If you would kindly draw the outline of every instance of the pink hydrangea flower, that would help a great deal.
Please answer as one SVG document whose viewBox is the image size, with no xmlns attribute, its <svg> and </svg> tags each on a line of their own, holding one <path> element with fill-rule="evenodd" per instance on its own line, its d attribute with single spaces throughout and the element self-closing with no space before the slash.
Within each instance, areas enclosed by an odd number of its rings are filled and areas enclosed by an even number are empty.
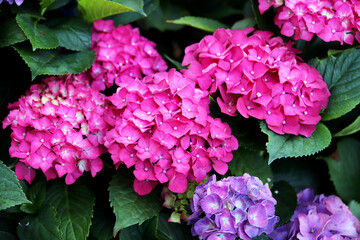
<svg viewBox="0 0 360 240">
<path fill-rule="evenodd" d="M 278 8 L 274 22 L 281 30 L 282 34 L 289 37 L 294 36 L 294 40 L 302 39 L 308 41 L 310 41 L 314 35 L 316 35 L 326 42 L 335 41 L 339 41 L 341 44 L 346 43 L 352 45 L 355 37 L 360 42 L 359 7 L 359 2 L 356 0 L 323 0 L 319 1 L 315 0 L 298 1 L 288 0 L 259 0 L 259 9 L 261 13 L 263 13 L 272 6 Z"/>
<path fill-rule="evenodd" d="M 105 96 L 90 87 L 89 78 L 85 73 L 80 75 L 52 76 L 44 79 L 42 83 L 33 85 L 17 102 L 9 105 L 10 113 L 3 122 L 3 129 L 10 125 L 12 130 L 11 139 L 10 156 L 18 158 L 20 162 L 16 165 L 15 172 L 19 179 L 26 179 L 30 184 L 35 177 L 36 170 L 41 170 L 48 179 L 65 176 L 65 183 L 71 184 L 86 171 L 90 171 L 93 177 L 102 169 L 102 162 L 99 156 L 105 151 L 103 138 L 109 125 L 102 118 L 105 108 Z"/>
<path fill-rule="evenodd" d="M 277 228 L 269 236 L 275 240 L 290 240 L 297 239 L 301 240 L 316 239 L 320 239 L 329 240 L 333 239 L 344 240 L 355 240 L 360 238 L 360 222 L 352 213 L 339 197 L 332 195 L 327 197 L 322 194 L 315 196 L 313 190 L 309 189 L 306 189 L 297 194 L 298 201 L 298 205 L 294 214 L 288 223 Z"/>
<path fill-rule="evenodd" d="M 92 87 L 101 91 L 115 83 L 118 86 L 121 81 L 125 81 L 131 79 L 142 79 L 144 75 L 152 74 L 156 72 L 165 71 L 167 68 L 166 62 L 162 58 L 155 48 L 155 44 L 139 34 L 139 28 L 132 28 L 131 25 L 127 25 L 116 27 L 115 28 L 113 20 L 98 20 L 93 23 L 92 48 L 96 53 L 96 58 L 94 63 L 89 72 L 93 78 Z"/>
<path fill-rule="evenodd" d="M 120 82 L 116 93 L 109 97 L 109 101 L 113 104 L 107 109 L 105 120 L 113 127 L 106 133 L 104 145 L 108 148 L 115 165 L 124 164 L 128 167 L 135 166 L 134 174 L 136 178 L 134 185 L 135 191 L 142 195 L 149 193 L 157 183 L 167 183 L 171 192 L 182 193 L 187 190 L 187 181 L 193 179 L 201 183 L 213 167 L 219 174 L 224 174 L 228 168 L 227 164 L 232 158 L 232 151 L 238 148 L 236 137 L 232 136 L 230 127 L 218 119 L 213 119 L 209 114 L 209 103 L 208 92 L 195 88 L 195 83 L 173 69 L 168 72 L 162 72 L 146 76 L 142 81 L 130 79 Z"/>
<path fill-rule="evenodd" d="M 265 120 L 269 128 L 275 132 L 281 134 L 287 133 L 309 137 L 316 128 L 316 124 L 320 121 L 320 111 L 327 106 L 330 93 L 326 84 L 316 69 L 303 62 L 295 55 L 299 51 L 292 48 L 293 42 L 286 43 L 279 37 L 272 37 L 272 32 L 257 31 L 249 28 L 244 30 L 219 29 L 212 35 L 205 36 L 200 42 L 187 47 L 182 65 L 189 67 L 184 70 L 184 75 L 194 81 L 197 87 L 203 91 L 209 91 L 213 96 L 217 96 L 217 101 L 222 112 L 231 116 L 236 116 L 238 111 L 245 118 L 252 117 Z"/>
</svg>

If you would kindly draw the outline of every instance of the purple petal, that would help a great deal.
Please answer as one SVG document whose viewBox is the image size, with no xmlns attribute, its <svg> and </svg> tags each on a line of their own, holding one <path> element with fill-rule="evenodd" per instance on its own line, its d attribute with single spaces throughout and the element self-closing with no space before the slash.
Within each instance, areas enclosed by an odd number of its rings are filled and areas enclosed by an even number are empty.
<svg viewBox="0 0 360 240">
<path fill-rule="evenodd" d="M 251 238 L 255 237 L 255 236 L 259 235 L 259 228 L 258 228 L 254 226 L 249 224 L 245 224 L 244 229 L 245 233 Z"/>
<path fill-rule="evenodd" d="M 200 199 L 200 205 L 203 210 L 205 213 L 206 214 L 214 214 L 220 212 L 223 206 L 222 199 L 216 194 L 210 194 L 202 199 L 201 201 Z"/>
<path fill-rule="evenodd" d="M 224 184 L 223 182 L 218 182 L 216 183 L 211 185 L 210 187 L 211 193 L 219 195 L 219 197 L 223 199 L 227 197 L 229 190 L 228 184 Z"/>
<path fill-rule="evenodd" d="M 216 223 L 219 228 L 220 226 L 221 231 L 223 231 L 235 233 L 234 224 L 234 218 L 231 214 L 227 209 L 223 209 L 223 210 L 221 214 L 217 214 L 215 218 L 215 223 Z"/>
<path fill-rule="evenodd" d="M 214 222 L 207 218 L 202 218 L 194 224 L 194 231 L 196 234 L 201 236 L 202 235 L 205 233 L 207 233 L 216 230 L 217 228 Z"/>
<path fill-rule="evenodd" d="M 238 195 L 233 202 L 234 206 L 238 209 L 242 209 L 240 210 L 246 211 L 246 210 L 248 207 L 247 201 L 245 200 L 243 195 Z"/>
<path fill-rule="evenodd" d="M 268 222 L 268 218 L 267 216 L 265 207 L 261 204 L 259 203 L 255 205 L 250 207 L 249 206 L 248 216 L 248 220 L 250 224 L 256 227 L 263 228 L 267 226 Z"/>
<path fill-rule="evenodd" d="M 235 209 L 232 213 L 232 214 L 235 219 L 235 226 L 237 226 L 238 227 L 240 223 L 241 223 L 245 220 L 247 215 L 246 212 L 241 209 Z"/>
<path fill-rule="evenodd" d="M 231 178 L 230 183 L 230 189 L 235 192 L 240 194 L 247 195 L 248 193 L 247 187 L 244 180 L 241 178 Z"/>
<path fill-rule="evenodd" d="M 236 239 L 236 235 L 230 233 L 226 233 L 218 232 L 217 233 L 213 233 L 206 239 L 209 240 L 234 240 Z"/>
</svg>

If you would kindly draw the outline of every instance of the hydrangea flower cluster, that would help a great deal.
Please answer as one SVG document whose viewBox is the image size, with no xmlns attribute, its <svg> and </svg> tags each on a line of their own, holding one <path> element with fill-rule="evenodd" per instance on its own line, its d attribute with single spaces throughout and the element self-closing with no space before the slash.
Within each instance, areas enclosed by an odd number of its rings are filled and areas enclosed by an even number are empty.
<svg viewBox="0 0 360 240">
<path fill-rule="evenodd" d="M 188 46 L 185 50 L 185 54 L 182 64 L 189 67 L 184 70 L 184 75 L 194 80 L 201 90 L 209 90 L 210 94 L 218 93 L 217 101 L 223 113 L 233 116 L 237 115 L 237 110 L 245 119 L 250 116 L 260 119 L 264 119 L 270 129 L 279 134 L 287 133 L 309 137 L 316 128 L 316 124 L 320 121 L 320 111 L 327 106 L 330 93 L 326 84 L 316 69 L 303 62 L 296 56 L 297 50 L 292 47 L 293 43 L 284 43 L 280 37 L 272 37 L 272 32 L 260 31 L 254 31 L 250 28 L 242 30 L 219 29 L 213 34 L 205 37 L 198 43 Z"/>
<path fill-rule="evenodd" d="M 35 169 L 41 170 L 48 180 L 66 175 L 65 180 L 66 184 L 71 184 L 86 171 L 90 171 L 93 176 L 102 169 L 103 163 L 99 157 L 104 151 L 104 136 L 108 126 L 102 116 L 105 109 L 105 96 L 90 87 L 88 77 L 84 74 L 79 75 L 55 76 L 45 78 L 41 84 L 35 84 L 16 102 L 9 105 L 10 113 L 3 122 L 3 129 L 10 125 L 12 130 L 11 137 L 11 146 L 9 150 L 10 156 L 19 158 L 15 171 L 18 178 L 27 180 L 30 184 L 36 175 Z"/>
<path fill-rule="evenodd" d="M 115 28 L 113 20 L 98 20 L 93 23 L 92 48 L 96 53 L 97 56 L 93 65 L 89 71 L 93 78 L 92 87 L 101 91 L 115 83 L 117 86 L 124 79 L 142 79 L 144 75 L 148 75 L 157 72 L 164 71 L 167 69 L 167 65 L 155 48 L 155 43 L 150 41 L 144 37 L 140 35 L 138 28 L 132 28 L 130 24 L 122 26 L 116 27 Z"/>
<path fill-rule="evenodd" d="M 215 175 L 211 176 L 206 184 L 200 185 L 196 188 L 191 205 L 192 215 L 188 218 L 189 224 L 192 224 L 192 232 L 194 236 L 198 235 L 200 240 L 205 239 L 219 239 L 234 240 L 238 237 L 244 240 L 249 240 L 263 233 L 271 233 L 279 219 L 275 214 L 275 210 L 276 200 L 274 199 L 267 183 L 264 185 L 260 179 L 245 173 L 243 176 L 235 177 L 230 177 L 217 181 Z"/>
<path fill-rule="evenodd" d="M 25 1 L 23 0 L 15 0 L 16 5 L 19 6 Z M 14 3 L 14 0 L 5 0 L 7 2 L 11 5 Z M 0 0 L 0 4 L 3 2 L 5 1 L 3 0 Z"/>
<path fill-rule="evenodd" d="M 281 33 L 286 36 L 290 37 L 294 35 L 294 40 L 302 39 L 308 41 L 310 41 L 314 35 L 316 35 L 326 42 L 335 41 L 339 41 L 341 44 L 346 43 L 352 45 L 355 37 L 360 42 L 360 4 L 358 0 L 303 0 L 299 1 L 289 0 L 259 0 L 259 9 L 261 13 L 263 13 L 272 6 L 278 8 L 274 23 L 281 28 Z"/>
<path fill-rule="evenodd" d="M 116 166 L 123 163 L 129 168 L 135 164 L 134 176 L 135 174 L 134 188 L 136 192 L 142 195 L 149 193 L 158 182 L 165 183 L 169 182 L 169 188 L 172 192 L 183 193 L 187 187 L 187 180 L 195 179 L 197 182 L 201 182 L 212 168 L 220 174 L 224 174 L 228 169 L 227 163 L 233 159 L 232 151 L 238 148 L 238 143 L 235 137 L 231 135 L 231 128 L 219 119 L 212 118 L 209 114 L 209 103 L 208 92 L 195 88 L 195 83 L 184 77 L 181 73 L 172 69 L 168 72 L 163 72 L 146 76 L 142 81 L 129 79 L 128 81 L 122 81 L 116 93 L 108 98 L 114 106 L 109 108 L 105 119 L 113 128 L 105 134 L 105 144 Z"/>
<path fill-rule="evenodd" d="M 351 240 L 360 239 L 360 224 L 358 219 L 354 216 L 347 206 L 343 203 L 339 197 L 333 195 L 326 197 L 323 194 L 315 196 L 313 190 L 309 189 L 306 189 L 297 194 L 298 201 L 298 205 L 295 212 L 290 221 L 290 222 L 275 229 L 275 231 L 268 236 L 272 237 L 275 240 L 291 240 L 295 239 L 304 240 L 314 239 L 333 240 Z"/>
</svg>

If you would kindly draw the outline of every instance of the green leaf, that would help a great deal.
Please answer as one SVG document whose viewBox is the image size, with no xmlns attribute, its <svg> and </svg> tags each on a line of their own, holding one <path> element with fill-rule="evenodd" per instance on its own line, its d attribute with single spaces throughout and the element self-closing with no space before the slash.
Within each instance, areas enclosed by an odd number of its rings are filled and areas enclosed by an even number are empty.
<svg viewBox="0 0 360 240">
<path fill-rule="evenodd" d="M 15 175 L 16 174 L 0 161 L 0 210 L 6 209 L 23 203 L 30 203 L 30 202 L 26 197 L 19 183 L 19 181 Z"/>
<path fill-rule="evenodd" d="M 181 17 L 188 13 L 187 9 L 185 9 L 182 5 L 171 2 L 165 1 L 161 1 L 158 7 L 154 9 L 148 17 L 144 19 L 147 28 L 154 28 L 162 32 L 166 30 L 175 31 L 179 30 L 185 26 L 183 25 L 172 24 L 167 22 L 165 22 L 169 19 L 176 19 Z"/>
<path fill-rule="evenodd" d="M 32 50 L 34 51 L 37 49 L 51 49 L 55 48 L 59 46 L 59 41 L 55 33 L 49 28 L 45 25 L 38 22 L 40 21 L 28 15 L 24 14 L 18 14 L 16 17 L 16 21 L 25 34 L 26 36 L 30 41 L 32 45 Z"/>
<path fill-rule="evenodd" d="M 55 0 L 51 5 L 47 7 L 46 12 L 53 10 L 59 9 L 60 8 L 68 4 L 71 0 Z"/>
<path fill-rule="evenodd" d="M 144 1 L 142 0 L 110 0 L 117 3 L 128 7 L 146 16 L 143 10 L 144 5 Z"/>
<path fill-rule="evenodd" d="M 360 101 L 360 91 L 357 90 L 360 88 L 360 50 L 356 49 L 351 49 L 335 56 L 331 55 L 324 59 L 320 60 L 318 58 L 310 60 L 309 64 L 316 68 L 322 76 L 330 91 L 331 95 L 329 99 L 328 107 L 324 111 L 322 115 L 322 120 L 330 120 L 335 119 L 351 111 Z"/>
<path fill-rule="evenodd" d="M 47 8 L 53 4 L 53 3 L 57 1 L 58 0 L 40 0 L 41 14 L 42 15 L 46 12 Z"/>
<path fill-rule="evenodd" d="M 268 165 L 263 152 L 259 151 L 256 152 L 242 148 L 240 148 L 233 152 L 234 156 L 232 161 L 228 163 L 229 169 L 232 175 L 237 176 L 241 176 L 245 173 L 252 175 L 250 176 L 255 176 L 262 180 L 264 184 L 268 182 L 270 188 L 272 186 L 272 182 L 273 176 L 270 166 Z"/>
<path fill-rule="evenodd" d="M 119 172 L 115 175 L 110 183 L 109 191 L 110 195 L 110 202 L 116 217 L 116 221 L 113 232 L 113 236 L 117 235 L 118 231 L 129 226 L 136 224 L 141 224 L 146 220 L 158 215 L 161 209 L 161 202 L 157 193 L 153 190 L 149 195 L 141 196 L 134 191 L 133 186 L 133 177 L 126 171 L 117 171 Z"/>
<path fill-rule="evenodd" d="M 351 211 L 355 217 L 360 220 L 360 205 L 356 200 L 355 202 L 354 200 L 350 202 L 348 206 Z"/>
<path fill-rule="evenodd" d="M 337 148 L 338 156 L 334 155 L 325 159 L 328 165 L 329 171 L 330 176 L 333 183 L 338 194 L 341 198 L 347 202 L 349 202 L 352 200 L 360 201 L 360 191 L 355 191 L 354 189 L 360 189 L 360 160 L 360 141 L 356 139 L 352 138 L 342 138 L 337 144 Z"/>
<path fill-rule="evenodd" d="M 68 186 L 64 184 L 54 184 L 48 189 L 44 203 L 48 204 L 54 207 L 57 213 L 56 216 L 60 221 L 60 230 L 64 238 L 64 239 L 79 240 L 85 240 L 89 234 L 89 231 L 93 214 L 93 208 L 95 201 L 94 195 L 91 189 L 89 187 L 87 182 L 78 181 L 72 185 Z"/>
<path fill-rule="evenodd" d="M 32 51 L 27 45 L 21 44 L 13 47 L 20 55 L 30 68 L 32 75 L 32 80 L 34 80 L 36 76 L 41 75 L 52 75 L 73 74 L 77 74 L 82 72 L 91 67 L 93 62 L 95 58 L 95 52 L 91 51 L 72 52 L 68 53 L 62 53 L 57 50 L 42 50 Z"/>
<path fill-rule="evenodd" d="M 165 58 L 176 67 L 176 70 L 179 71 L 183 69 L 185 68 L 183 67 L 182 67 L 181 63 L 173 59 L 166 55 L 165 54 Z"/>
<path fill-rule="evenodd" d="M 356 118 L 356 120 L 342 130 L 335 134 L 334 137 L 341 137 L 353 134 L 359 131 L 360 131 L 360 116 Z"/>
<path fill-rule="evenodd" d="M 115 26 L 123 25 L 129 23 L 133 22 L 146 17 L 146 16 L 136 12 L 124 12 L 110 17 L 114 22 Z M 143 9 L 145 14 L 148 15 L 152 13 L 159 5 L 159 0 L 144 0 L 144 5 Z"/>
<path fill-rule="evenodd" d="M 185 16 L 175 20 L 168 20 L 167 22 L 175 24 L 186 25 L 199 29 L 204 30 L 202 31 L 214 32 L 219 28 L 229 28 L 229 27 L 222 23 L 216 20 L 211 19 L 202 17 L 189 16 Z"/>
<path fill-rule="evenodd" d="M 277 203 L 275 206 L 275 216 L 279 216 L 280 220 L 277 224 L 277 226 L 280 226 L 288 222 L 294 213 L 295 210 L 297 206 L 297 196 L 295 191 L 292 187 L 291 185 L 284 181 L 278 181 L 280 182 L 275 182 L 271 190 L 274 198 L 276 199 Z"/>
<path fill-rule="evenodd" d="M 146 15 L 143 11 L 143 0 L 115 0 L 117 1 L 99 0 L 94 1 L 92 0 L 78 0 L 78 8 L 82 13 L 84 18 L 90 22 L 110 16 L 116 14 L 126 12 L 137 12 L 145 16 Z"/>
<path fill-rule="evenodd" d="M 124 240 L 135 239 L 142 240 L 140 239 L 147 240 L 158 240 L 156 237 L 157 230 L 158 226 L 158 221 L 157 217 L 152 217 L 154 218 L 149 219 L 142 224 L 140 225 L 136 224 L 128 227 L 120 231 L 119 238 L 119 240 Z"/>
<path fill-rule="evenodd" d="M 16 22 L 15 19 L 11 18 L 6 18 L 8 19 L 1 20 L 0 23 L 0 47 L 3 47 L 12 45 L 16 43 L 25 41 L 27 39 L 23 32 Z"/>
<path fill-rule="evenodd" d="M 254 240 L 271 240 L 273 239 L 269 237 L 264 234 L 261 235 L 253 238 L 251 239 Z"/>
<path fill-rule="evenodd" d="M 36 213 L 41 206 L 45 197 L 46 189 L 45 182 L 41 181 L 34 184 L 33 184 L 27 192 L 27 198 L 33 203 L 28 203 L 22 204 L 20 209 L 25 212 L 31 214 L 32 214 Z"/>
<path fill-rule="evenodd" d="M 330 145 L 331 139 L 331 133 L 325 125 L 321 123 L 318 124 L 316 129 L 309 138 L 303 137 L 305 136 L 286 134 L 280 135 L 270 130 L 266 125 L 266 124 L 263 120 L 260 125 L 262 132 L 268 135 L 267 150 L 269 154 L 269 165 L 275 160 L 279 158 L 288 157 L 294 157 L 307 156 L 312 155 L 324 149 Z"/>
<path fill-rule="evenodd" d="M 251 17 L 247 18 L 240 20 L 236 22 L 232 25 L 231 29 L 243 29 L 248 28 L 255 27 L 256 23 L 255 19 Z"/>
<path fill-rule="evenodd" d="M 51 27 L 54 32 L 59 40 L 59 45 L 70 50 L 77 51 L 81 51 L 90 50 L 91 46 L 91 35 L 92 33 L 91 29 L 91 25 L 82 19 L 74 17 L 65 17 L 61 18 L 56 18 L 57 25 Z"/>
<path fill-rule="evenodd" d="M 17 232 L 20 239 L 21 240 L 47 239 L 56 240 L 62 240 L 64 239 L 59 229 L 60 221 L 56 217 L 56 211 L 54 207 L 47 205 L 40 209 L 39 213 L 36 215 L 29 215 L 20 221 L 17 228 Z"/>
<path fill-rule="evenodd" d="M 176 223 L 168 222 L 170 215 L 165 213 L 161 213 L 158 217 L 158 221 L 157 238 L 160 240 L 192 240 L 199 239 L 194 237 L 193 237 L 190 230 L 190 227 L 184 224 L 180 224 Z"/>
</svg>

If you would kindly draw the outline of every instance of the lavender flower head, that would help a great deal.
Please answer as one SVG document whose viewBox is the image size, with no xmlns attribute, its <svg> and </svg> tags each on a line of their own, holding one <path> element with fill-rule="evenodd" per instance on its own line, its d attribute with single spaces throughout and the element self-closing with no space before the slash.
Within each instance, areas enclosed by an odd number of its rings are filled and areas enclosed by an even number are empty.
<svg viewBox="0 0 360 240">
<path fill-rule="evenodd" d="M 294 214 L 288 223 L 279 227 L 272 233 L 269 236 L 276 240 L 293 240 L 291 239 L 306 240 L 318 239 L 325 240 L 356 240 L 360 239 L 360 224 L 358 219 L 354 216 L 347 206 L 343 203 L 339 197 L 333 195 L 326 197 L 323 194 L 315 196 L 313 190 L 309 189 L 306 189 L 297 194 L 298 201 L 298 205 Z"/>
<path fill-rule="evenodd" d="M 254 237 L 264 233 L 271 233 L 279 219 L 275 214 L 275 209 L 276 201 L 272 196 L 271 192 L 267 183 L 264 185 L 259 178 L 250 176 L 246 172 L 243 176 L 235 177 L 230 177 L 217 181 L 215 175 L 211 176 L 206 183 L 198 186 L 195 190 L 191 205 L 192 215 L 188 218 L 189 224 L 192 224 L 192 235 L 199 235 L 199 239 L 210 240 L 221 239 L 234 240 L 238 237 L 245 240 L 250 240 Z"/>
</svg>

